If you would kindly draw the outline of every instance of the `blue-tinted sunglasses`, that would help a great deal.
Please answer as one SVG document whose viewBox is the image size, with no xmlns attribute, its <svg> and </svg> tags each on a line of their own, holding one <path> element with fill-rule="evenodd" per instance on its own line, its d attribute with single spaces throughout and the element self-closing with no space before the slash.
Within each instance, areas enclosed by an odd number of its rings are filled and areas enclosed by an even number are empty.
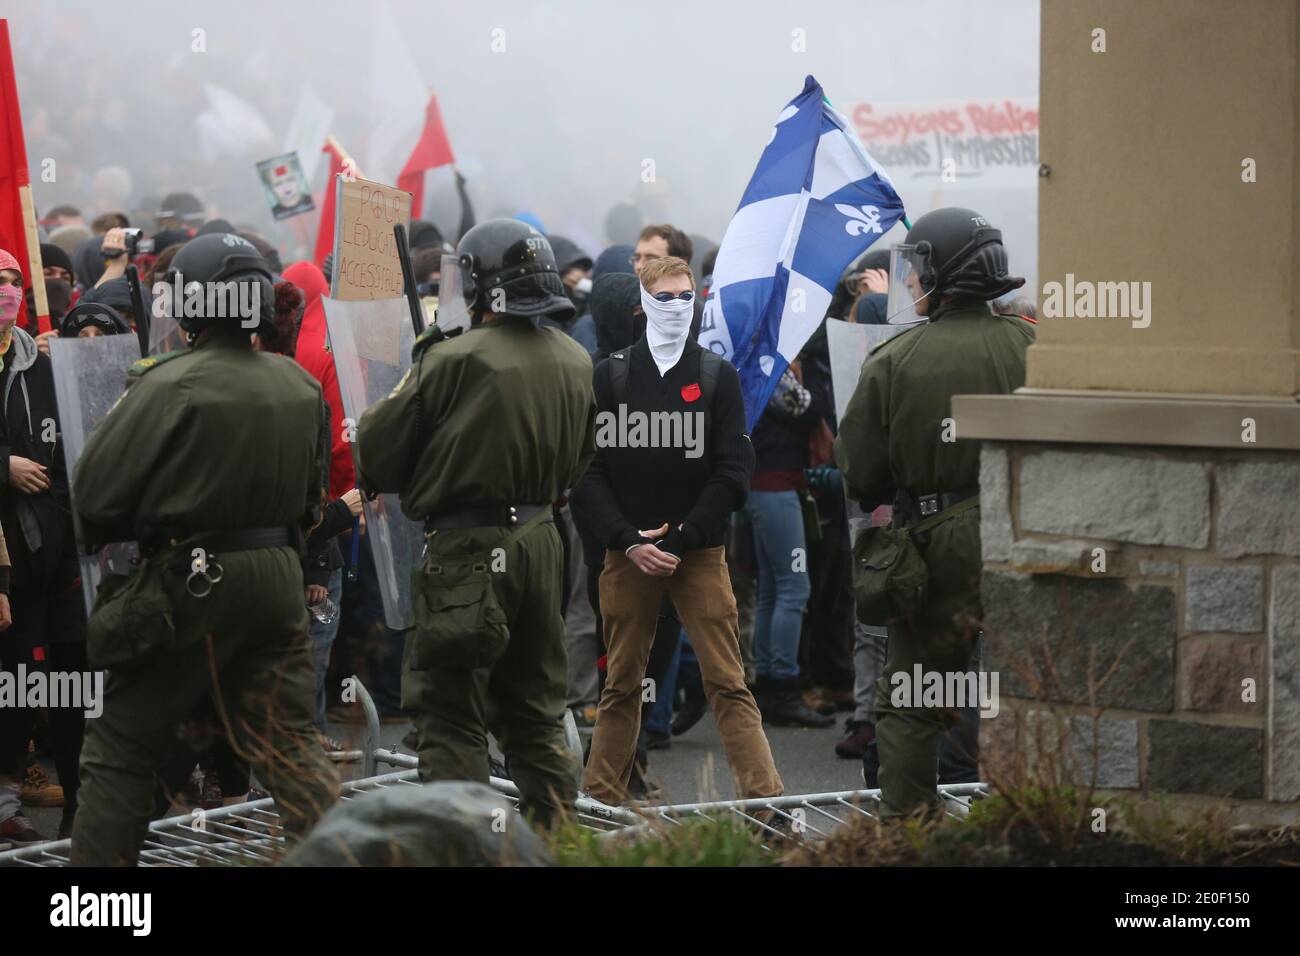
<svg viewBox="0 0 1300 956">
<path fill-rule="evenodd" d="M 687 290 L 675 295 L 669 292 L 665 291 L 653 294 L 653 298 L 661 302 L 669 302 L 678 299 L 688 302 L 692 300 L 694 296 L 694 291 Z"/>
</svg>

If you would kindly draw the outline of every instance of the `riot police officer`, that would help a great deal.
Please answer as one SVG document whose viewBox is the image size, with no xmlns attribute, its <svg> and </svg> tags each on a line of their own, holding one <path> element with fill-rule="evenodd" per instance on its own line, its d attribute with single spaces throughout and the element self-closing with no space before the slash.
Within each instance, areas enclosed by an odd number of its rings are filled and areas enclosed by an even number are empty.
<svg viewBox="0 0 1300 956">
<path fill-rule="evenodd" d="M 959 722 L 954 701 L 939 707 L 922 706 L 920 687 L 914 695 L 898 695 L 921 664 L 921 672 L 962 673 L 969 669 L 979 635 L 980 602 L 979 443 L 962 439 L 950 417 L 952 395 L 1009 393 L 1025 383 L 1026 350 L 1034 340 L 1033 327 L 1021 317 L 995 314 L 987 304 L 1025 283 L 1010 274 L 1000 232 L 973 210 L 953 207 L 936 210 L 920 218 L 893 252 L 889 313 L 895 321 L 904 311 L 929 320 L 879 345 L 866 362 L 840 428 L 834 452 L 850 494 L 868 510 L 893 501 L 895 528 L 916 529 L 910 538 L 924 562 L 925 591 L 918 607 L 901 608 L 889 624 L 887 662 L 875 694 L 883 817 L 939 807 L 936 786 L 940 737 Z M 978 761 L 977 731 L 965 737 L 965 762 L 973 769 Z"/>
<path fill-rule="evenodd" d="M 533 227 L 516 220 L 492 220 L 475 226 L 460 240 L 456 264 L 472 326 L 460 335 L 445 338 L 436 324 L 416 340 L 411 371 L 393 393 L 362 416 L 357 433 L 360 483 L 369 492 L 399 492 L 404 513 L 425 525 L 425 553 L 412 585 L 415 626 L 406 643 L 401 702 L 417 726 L 420 779 L 489 781 L 487 730 L 490 722 L 521 795 L 521 809 L 546 827 L 570 809 L 577 791 L 577 763 L 565 746 L 562 721 L 566 697 L 566 663 L 561 612 L 563 565 L 561 541 L 551 519 L 551 506 L 578 478 L 594 454 L 595 405 L 591 386 L 592 366 L 586 351 L 563 332 L 540 324 L 545 317 L 563 323 L 573 316 L 548 240 Z M 450 277 L 443 263 L 444 299 Z"/>
<path fill-rule="evenodd" d="M 325 462 L 325 412 L 318 385 L 290 359 L 252 349 L 251 333 L 271 329 L 274 301 L 270 267 L 253 245 L 233 234 L 214 234 L 194 239 L 177 254 L 167 283 L 188 293 L 170 307 L 192 343 L 190 349 L 142 359 L 130 369 L 128 390 L 90 436 L 73 477 L 73 502 L 85 544 L 139 540 L 143 561 L 129 577 L 105 576 L 87 629 L 90 666 L 109 669 L 102 715 L 88 724 L 81 765 L 81 806 L 71 839 L 74 864 L 130 864 L 136 860 L 153 804 L 154 775 L 175 742 L 176 728 L 209 690 L 235 743 L 279 805 L 281 819 L 290 835 L 306 830 L 337 798 L 337 780 L 313 729 L 314 689 L 299 542 L 321 504 Z"/>
</svg>

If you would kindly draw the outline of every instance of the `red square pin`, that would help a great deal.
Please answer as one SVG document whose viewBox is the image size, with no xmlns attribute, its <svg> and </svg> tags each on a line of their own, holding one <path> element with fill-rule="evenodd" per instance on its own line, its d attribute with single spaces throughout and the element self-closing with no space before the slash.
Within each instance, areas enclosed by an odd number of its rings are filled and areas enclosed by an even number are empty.
<svg viewBox="0 0 1300 956">
<path fill-rule="evenodd" d="M 698 384 L 694 383 L 682 387 L 681 391 L 681 395 L 684 401 L 688 403 L 692 403 L 699 399 L 701 395 L 701 390 Z"/>
</svg>

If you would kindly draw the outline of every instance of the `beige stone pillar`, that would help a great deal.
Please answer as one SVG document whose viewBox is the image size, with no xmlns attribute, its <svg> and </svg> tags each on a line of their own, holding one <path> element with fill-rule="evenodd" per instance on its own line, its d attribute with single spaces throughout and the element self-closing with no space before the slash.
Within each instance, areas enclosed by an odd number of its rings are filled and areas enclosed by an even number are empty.
<svg viewBox="0 0 1300 956">
<path fill-rule="evenodd" d="M 1060 686 L 1040 694 L 1035 683 L 1003 678 L 1023 710 L 1063 709 L 1086 728 L 1100 718 L 1102 787 L 1222 797 L 1265 820 L 1294 816 L 1300 791 L 1300 224 L 1300 0 L 1042 0 L 1038 330 L 1028 357 L 1027 386 L 1011 396 L 958 396 L 952 406 L 958 440 L 982 439 L 981 499 L 985 625 L 991 667 L 1011 672 L 1047 641 Z M 1093 306 L 1124 306 L 1117 283 L 1137 283 L 1142 309 L 1130 297 L 1125 315 L 1053 316 L 1073 283 L 1077 306 L 1083 283 L 1092 283 Z M 1085 672 L 1092 657 L 1117 676 L 1090 705 Z"/>
</svg>

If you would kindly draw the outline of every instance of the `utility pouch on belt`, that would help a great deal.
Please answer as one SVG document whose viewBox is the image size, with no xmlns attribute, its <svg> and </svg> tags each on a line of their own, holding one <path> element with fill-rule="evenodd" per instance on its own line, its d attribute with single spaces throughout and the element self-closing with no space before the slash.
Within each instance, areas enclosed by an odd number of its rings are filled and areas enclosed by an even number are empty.
<svg viewBox="0 0 1300 956">
<path fill-rule="evenodd" d="M 912 537 L 927 531 L 963 512 L 980 505 L 976 494 L 928 517 L 909 528 L 883 527 L 863 528 L 853 545 L 853 592 L 858 620 L 864 624 L 879 625 L 913 614 L 924 602 L 928 577 L 928 569 Z"/>
<path fill-rule="evenodd" d="M 504 655 L 509 639 L 507 617 L 496 596 L 491 567 L 492 549 L 506 549 L 551 516 L 549 509 L 541 509 L 536 515 L 487 552 L 470 555 L 426 555 L 423 565 L 412 572 L 412 585 L 414 629 L 408 640 L 407 654 L 410 668 L 418 670 L 434 668 L 471 669 L 490 667 Z"/>
<path fill-rule="evenodd" d="M 127 576 L 106 574 L 99 587 L 95 603 L 87 623 L 87 657 L 89 666 L 94 670 L 109 669 L 125 670 L 174 645 L 176 641 L 172 600 L 168 585 L 176 583 L 176 573 L 168 561 L 169 552 L 163 552 L 144 560 L 136 572 Z"/>
</svg>

